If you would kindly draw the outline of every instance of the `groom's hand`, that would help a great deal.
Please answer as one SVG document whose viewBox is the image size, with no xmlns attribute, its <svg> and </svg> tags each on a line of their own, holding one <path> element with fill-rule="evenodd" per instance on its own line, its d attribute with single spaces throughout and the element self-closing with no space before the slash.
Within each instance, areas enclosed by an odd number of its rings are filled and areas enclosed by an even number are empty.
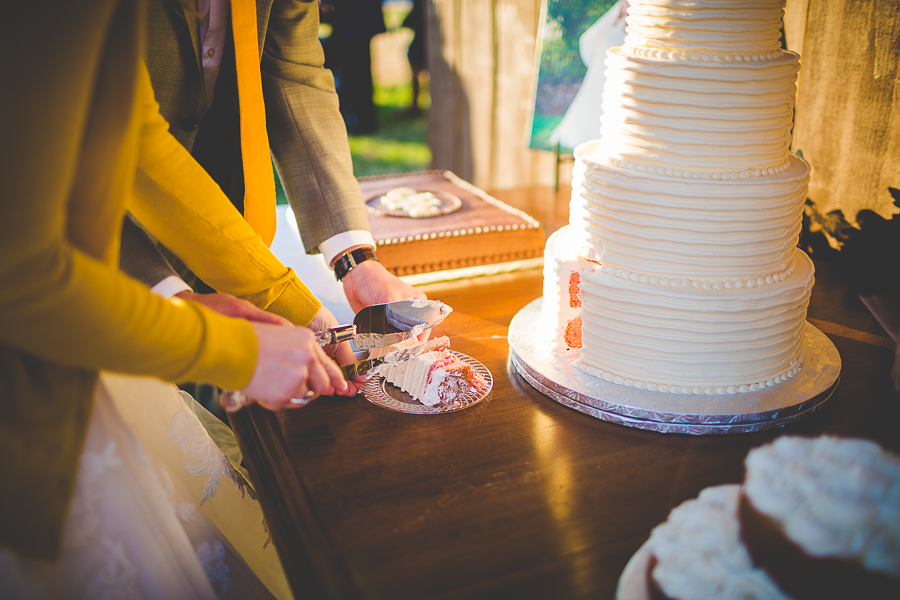
<svg viewBox="0 0 900 600">
<path fill-rule="evenodd" d="M 427 299 L 425 293 L 403 281 L 389 272 L 378 261 L 370 260 L 359 264 L 348 273 L 342 280 L 344 291 L 352 310 L 356 312 L 367 306 L 412 298 L 417 299 Z"/>
</svg>

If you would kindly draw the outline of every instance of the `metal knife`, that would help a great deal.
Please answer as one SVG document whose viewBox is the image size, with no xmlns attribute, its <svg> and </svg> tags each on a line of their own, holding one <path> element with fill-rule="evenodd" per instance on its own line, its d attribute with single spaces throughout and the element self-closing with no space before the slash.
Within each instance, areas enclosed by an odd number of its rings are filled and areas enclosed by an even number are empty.
<svg viewBox="0 0 900 600">
<path fill-rule="evenodd" d="M 449 339 L 446 335 L 423 342 L 408 344 L 400 344 L 397 349 L 390 350 L 382 355 L 368 358 L 340 367 L 346 379 L 349 379 L 376 371 L 382 365 L 398 364 L 412 359 L 422 354 L 441 348 L 449 347 Z"/>
<path fill-rule="evenodd" d="M 396 349 L 388 349 L 382 354 L 354 362 L 340 367 L 345 379 L 350 379 L 372 372 L 382 365 L 402 363 L 425 353 L 441 348 L 449 347 L 449 339 L 446 335 L 423 342 L 414 342 L 410 340 L 400 343 Z M 220 397 L 220 401 L 225 411 L 229 413 L 235 412 L 252 402 L 240 391 L 223 391 Z M 303 402 L 298 401 L 294 404 L 302 404 Z"/>
<path fill-rule="evenodd" d="M 316 333 L 317 340 L 323 345 L 352 340 L 357 348 L 362 350 L 389 346 L 418 335 L 440 323 L 452 312 L 452 308 L 440 301 L 410 299 L 365 307 L 356 314 L 352 325 L 341 325 Z"/>
</svg>

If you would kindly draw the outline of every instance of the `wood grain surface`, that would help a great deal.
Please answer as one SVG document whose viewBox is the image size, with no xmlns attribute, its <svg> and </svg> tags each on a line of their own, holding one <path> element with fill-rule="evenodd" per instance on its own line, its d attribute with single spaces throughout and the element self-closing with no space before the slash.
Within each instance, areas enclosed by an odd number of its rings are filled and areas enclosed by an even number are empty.
<svg viewBox="0 0 900 600">
<path fill-rule="evenodd" d="M 829 336 L 843 357 L 842 381 L 826 407 L 804 422 L 776 431 L 726 436 L 665 435 L 605 423 L 557 404 L 530 387 L 510 366 L 506 333 L 512 316 L 541 293 L 542 274 L 537 270 L 429 285 L 424 292 L 451 305 L 455 312 L 433 332 L 450 337 L 452 348 L 476 358 L 491 370 L 496 380 L 490 398 L 467 410 L 435 416 L 400 414 L 373 405 L 364 398 L 321 398 L 307 407 L 273 414 L 254 407 L 231 417 L 279 552 L 297 598 L 350 598 L 383 599 L 612 598 L 624 565 L 673 507 L 711 485 L 741 482 L 744 458 L 750 449 L 784 434 L 815 436 L 824 433 L 873 439 L 900 453 L 900 403 L 890 387 L 891 349 L 864 341 L 886 338 L 874 319 L 826 264 L 819 267 L 809 317 L 835 325 Z M 560 199 L 534 189 L 506 197 L 547 224 L 548 233 L 564 222 Z"/>
</svg>

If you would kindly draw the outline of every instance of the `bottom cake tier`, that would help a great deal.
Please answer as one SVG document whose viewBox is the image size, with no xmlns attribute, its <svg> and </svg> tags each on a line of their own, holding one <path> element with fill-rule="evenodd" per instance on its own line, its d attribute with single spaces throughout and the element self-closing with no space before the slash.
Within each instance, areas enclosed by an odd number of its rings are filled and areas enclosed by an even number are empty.
<svg viewBox="0 0 900 600">
<path fill-rule="evenodd" d="M 830 397 L 840 379 L 841 359 L 833 343 L 820 331 L 808 323 L 803 324 L 801 348 L 806 358 L 803 370 L 780 385 L 733 395 L 690 395 L 631 388 L 589 375 L 577 367 L 582 354 L 576 350 L 558 353 L 551 350 L 547 332 L 534 327 L 540 320 L 542 302 L 540 298 L 525 306 L 515 315 L 509 327 L 510 363 L 517 373 L 533 387 L 554 401 L 596 418 L 617 424 L 664 433 L 721 434 L 752 432 L 781 427 L 805 418 L 820 409 Z"/>
<path fill-rule="evenodd" d="M 699 286 L 645 277 L 629 277 L 605 268 L 581 274 L 582 350 L 580 368 L 590 375 L 629 387 L 663 392 L 700 395 L 723 395 L 754 391 L 778 385 L 799 372 L 804 359 L 801 341 L 813 279 L 813 262 L 801 251 L 796 249 L 793 269 L 786 277 L 771 281 L 742 282 L 738 288 L 734 284 Z"/>
</svg>

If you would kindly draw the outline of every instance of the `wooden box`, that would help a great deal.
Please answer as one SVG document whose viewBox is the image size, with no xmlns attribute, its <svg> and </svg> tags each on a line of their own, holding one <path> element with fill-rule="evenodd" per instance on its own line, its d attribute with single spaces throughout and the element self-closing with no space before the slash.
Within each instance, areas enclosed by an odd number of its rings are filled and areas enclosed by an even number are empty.
<svg viewBox="0 0 900 600">
<path fill-rule="evenodd" d="M 368 207 L 371 230 L 376 240 L 378 258 L 387 269 L 399 276 L 470 269 L 466 276 L 519 268 L 539 267 L 544 248 L 544 235 L 542 225 L 529 215 L 494 198 L 448 171 L 430 171 L 393 176 L 379 176 L 359 179 L 359 184 Z M 389 191 L 400 187 L 429 192 L 446 197 L 447 193 L 461 200 L 459 208 L 453 212 L 434 217 L 415 218 L 384 215 L 379 199 Z"/>
</svg>

